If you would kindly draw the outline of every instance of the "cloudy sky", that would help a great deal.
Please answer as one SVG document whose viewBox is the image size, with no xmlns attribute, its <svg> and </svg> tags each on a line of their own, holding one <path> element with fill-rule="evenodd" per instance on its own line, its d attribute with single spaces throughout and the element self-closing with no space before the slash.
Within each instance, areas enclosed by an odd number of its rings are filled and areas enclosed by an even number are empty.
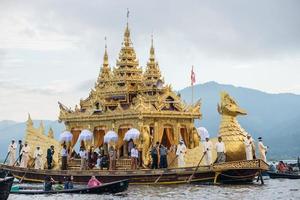
<svg viewBox="0 0 300 200">
<path fill-rule="evenodd" d="M 197 83 L 212 81 L 257 89 L 272 93 L 290 92 L 300 94 L 300 1 L 294 0 L 257 0 L 245 1 L 233 0 L 219 1 L 209 0 L 205 1 L 159 0 L 144 1 L 136 0 L 132 1 L 68 0 L 25 0 L 0 0 L 0 120 L 7 119 L 22 121 L 26 119 L 27 113 L 31 113 L 32 117 L 36 119 L 56 119 L 58 114 L 57 100 L 73 107 L 82 98 L 87 96 L 98 75 L 102 60 L 104 49 L 104 37 L 107 36 L 107 41 L 110 64 L 114 66 L 119 52 L 126 21 L 126 8 L 130 10 L 129 22 L 132 35 L 132 40 L 141 66 L 145 66 L 148 58 L 151 34 L 153 33 L 156 51 L 156 55 L 166 82 L 171 83 L 176 90 L 182 89 L 190 84 L 190 68 L 194 64 Z"/>
</svg>

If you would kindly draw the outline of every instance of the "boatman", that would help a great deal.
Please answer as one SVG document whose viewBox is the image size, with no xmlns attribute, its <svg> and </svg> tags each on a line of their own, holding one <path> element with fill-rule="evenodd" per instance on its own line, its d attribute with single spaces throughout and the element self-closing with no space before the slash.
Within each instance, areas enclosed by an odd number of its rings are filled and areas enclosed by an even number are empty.
<svg viewBox="0 0 300 200">
<path fill-rule="evenodd" d="M 79 153 L 81 160 L 80 170 L 86 170 L 87 166 L 86 168 L 87 165 L 86 164 L 87 157 L 88 155 L 87 156 L 87 151 L 86 151 L 84 146 L 81 146 L 80 149 Z"/>
<path fill-rule="evenodd" d="M 252 143 L 251 135 L 249 133 L 246 138 L 244 140 L 245 148 L 246 156 L 246 160 L 253 160 L 253 156 Z"/>
<path fill-rule="evenodd" d="M 224 141 L 223 143 L 222 138 L 220 135 L 218 138 L 218 141 L 215 145 L 215 146 L 217 153 L 217 158 L 216 163 L 222 163 L 226 161 L 226 151 Z"/>
<path fill-rule="evenodd" d="M 29 160 L 30 147 L 29 147 L 27 143 L 26 142 L 21 151 L 22 158 L 21 162 L 20 167 L 25 168 L 27 168 Z"/>
<path fill-rule="evenodd" d="M 259 139 L 258 146 L 260 157 L 260 159 L 265 160 L 263 161 L 267 162 L 266 158 L 266 154 L 268 147 L 269 146 L 265 146 L 262 141 L 262 137 L 260 137 L 259 136 L 258 141 Z"/>
<path fill-rule="evenodd" d="M 62 164 L 61 169 L 63 170 L 67 170 L 67 161 L 68 153 L 66 144 L 64 144 L 62 149 L 61 152 Z"/>
<path fill-rule="evenodd" d="M 54 152 L 54 147 L 52 144 L 49 149 L 47 151 L 47 158 L 46 156 L 47 160 L 48 169 L 52 169 L 53 156 L 55 151 Z"/>
<path fill-rule="evenodd" d="M 23 147 L 22 140 L 20 140 L 18 141 L 19 145 L 19 158 L 18 162 L 20 163 L 22 158 L 21 151 Z"/>
<path fill-rule="evenodd" d="M 185 167 L 185 162 L 184 158 L 186 153 L 186 147 L 183 142 L 182 139 L 177 147 L 176 155 L 178 156 L 178 167 Z"/>
<path fill-rule="evenodd" d="M 14 139 L 13 141 L 12 139 L 11 143 L 8 148 L 8 163 L 11 167 L 12 166 L 15 164 L 16 160 L 16 152 L 17 146 Z"/>
<path fill-rule="evenodd" d="M 202 147 L 204 147 L 203 151 L 205 154 L 205 165 L 211 165 L 212 163 L 212 148 L 213 146 L 211 140 L 210 142 L 208 137 L 206 137 L 206 141 L 204 142 L 204 146 Z"/>
<path fill-rule="evenodd" d="M 42 159 L 43 153 L 39 146 L 38 145 L 34 153 L 35 165 L 35 169 L 43 169 L 43 163 Z"/>
</svg>

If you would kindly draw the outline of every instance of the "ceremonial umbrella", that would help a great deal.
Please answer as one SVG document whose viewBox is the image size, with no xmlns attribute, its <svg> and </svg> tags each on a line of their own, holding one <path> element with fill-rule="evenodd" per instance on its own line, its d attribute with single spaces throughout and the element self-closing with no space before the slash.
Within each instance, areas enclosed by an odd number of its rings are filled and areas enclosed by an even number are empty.
<svg viewBox="0 0 300 200">
<path fill-rule="evenodd" d="M 129 141 L 130 139 L 134 140 L 139 138 L 140 133 L 139 130 L 135 129 L 136 128 L 132 128 L 128 130 L 125 134 L 124 139 L 125 141 Z"/>
<path fill-rule="evenodd" d="M 105 134 L 104 139 L 104 143 L 115 142 L 119 141 L 118 140 L 118 135 L 116 132 L 112 131 L 109 131 Z"/>
<path fill-rule="evenodd" d="M 82 130 L 79 136 L 79 142 L 83 141 L 85 142 L 89 141 L 92 141 L 93 137 L 93 133 L 90 131 L 86 129 Z"/>
<path fill-rule="evenodd" d="M 72 138 L 73 138 L 73 134 L 72 133 L 68 131 L 65 131 L 61 133 L 59 139 L 59 140 L 61 143 L 66 142 L 71 142 Z"/>
<path fill-rule="evenodd" d="M 208 132 L 206 128 L 204 127 L 201 127 L 197 128 L 198 135 L 200 136 L 201 140 L 201 141 L 205 141 L 205 139 L 210 137 Z"/>
</svg>

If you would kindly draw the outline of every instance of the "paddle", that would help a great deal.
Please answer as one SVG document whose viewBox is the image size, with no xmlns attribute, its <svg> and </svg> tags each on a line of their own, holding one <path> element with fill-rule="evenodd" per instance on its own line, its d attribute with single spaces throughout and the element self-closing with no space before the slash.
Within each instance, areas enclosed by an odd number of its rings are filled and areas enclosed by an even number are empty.
<svg viewBox="0 0 300 200">
<path fill-rule="evenodd" d="M 36 158 L 35 157 L 31 165 L 30 166 L 25 172 L 23 176 L 20 180 L 19 183 L 21 183 L 25 177 L 28 171 L 31 167 L 33 167 L 34 162 L 35 163 Z"/>
<path fill-rule="evenodd" d="M 200 160 L 196 168 L 192 174 L 189 178 L 187 182 L 188 183 L 190 183 L 194 175 L 198 169 L 202 160 L 203 160 L 204 156 L 206 153 L 206 151 L 205 151 Z"/>
<path fill-rule="evenodd" d="M 4 161 L 3 163 L 4 165 L 7 160 L 10 153 L 11 152 L 8 152 Z"/>
<path fill-rule="evenodd" d="M 20 154 L 12 166 L 13 167 L 14 167 L 20 158 L 22 154 Z"/>
<path fill-rule="evenodd" d="M 160 179 L 163 175 L 164 173 L 163 171 L 160 176 L 156 179 L 154 183 L 156 184 Z M 170 162 L 169 166 L 171 166 L 178 156 L 177 154 L 176 157 Z"/>
</svg>

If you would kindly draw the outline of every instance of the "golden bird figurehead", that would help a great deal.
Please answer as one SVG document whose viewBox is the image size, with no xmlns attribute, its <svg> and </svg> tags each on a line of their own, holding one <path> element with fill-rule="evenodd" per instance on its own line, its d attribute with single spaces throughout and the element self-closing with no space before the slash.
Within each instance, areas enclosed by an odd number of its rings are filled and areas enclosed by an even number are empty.
<svg viewBox="0 0 300 200">
<path fill-rule="evenodd" d="M 229 94 L 225 92 L 221 92 L 220 97 L 221 95 L 221 101 L 220 106 L 218 103 L 218 112 L 222 115 L 227 115 L 235 117 L 235 116 L 240 115 L 245 115 L 247 114 L 245 110 L 239 107 L 236 102 L 233 98 L 229 96 Z"/>
</svg>

